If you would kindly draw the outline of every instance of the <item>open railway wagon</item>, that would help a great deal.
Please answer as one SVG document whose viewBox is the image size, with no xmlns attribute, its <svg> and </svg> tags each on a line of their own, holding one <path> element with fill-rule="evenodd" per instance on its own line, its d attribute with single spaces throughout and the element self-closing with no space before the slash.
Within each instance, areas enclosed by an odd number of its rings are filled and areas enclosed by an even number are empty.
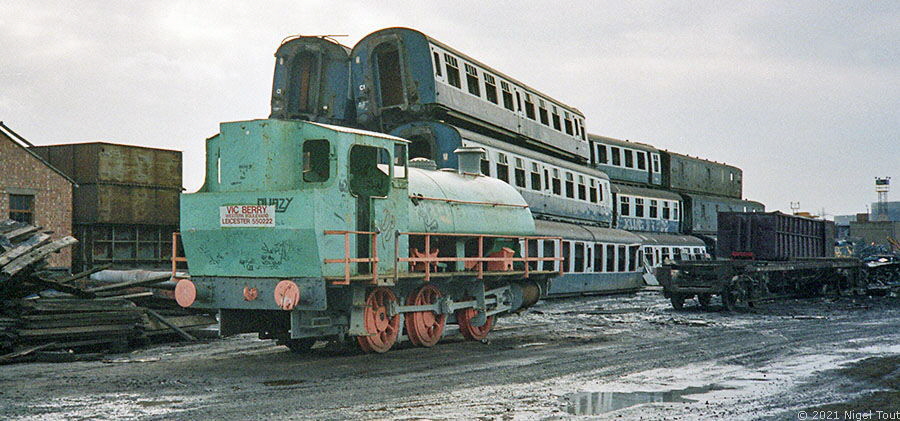
<svg viewBox="0 0 900 421">
<path fill-rule="evenodd" d="M 663 296 L 670 299 L 674 308 L 681 309 L 687 299 L 696 298 L 702 308 L 708 308 L 712 297 L 719 296 L 726 310 L 733 310 L 740 305 L 753 306 L 757 301 L 794 296 L 808 296 L 846 292 L 866 292 L 865 268 L 858 259 L 833 257 L 834 222 L 788 215 L 777 212 L 766 213 L 754 212 L 720 212 L 718 216 L 718 238 L 717 261 L 680 261 L 660 267 L 656 275 L 663 288 Z"/>
<path fill-rule="evenodd" d="M 533 241 L 548 240 L 559 245 L 559 237 L 537 237 L 531 211 L 522 196 L 509 184 L 477 173 L 483 149 L 459 148 L 459 169 L 433 169 L 434 161 L 407 160 L 408 141 L 392 136 L 311 122 L 272 119 L 221 123 L 220 134 L 207 140 L 206 182 L 199 192 L 181 195 L 181 240 L 191 278 L 178 281 L 175 298 L 184 307 L 218 309 L 221 334 L 258 333 L 261 338 L 275 339 L 295 351 L 304 351 L 321 339 L 354 344 L 366 352 L 384 352 L 405 339 L 417 346 L 432 346 L 440 340 L 447 324 L 455 324 L 466 339 L 484 340 L 498 315 L 527 308 L 538 300 L 556 272 L 536 270 L 536 261 L 560 261 L 561 257 L 527 256 Z"/>
</svg>

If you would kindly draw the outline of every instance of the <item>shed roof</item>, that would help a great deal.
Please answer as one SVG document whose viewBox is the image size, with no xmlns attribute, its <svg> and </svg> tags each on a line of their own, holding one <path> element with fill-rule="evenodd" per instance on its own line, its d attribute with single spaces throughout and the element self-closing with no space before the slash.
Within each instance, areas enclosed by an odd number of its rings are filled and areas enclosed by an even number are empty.
<svg viewBox="0 0 900 421">
<path fill-rule="evenodd" d="M 2 133 L 11 140 L 14 144 L 18 146 L 52 170 L 60 175 L 76 187 L 79 185 L 73 179 L 52 165 L 39 155 L 29 148 L 36 146 L 31 143 L 6 125 L 0 120 L 0 133 Z"/>
</svg>

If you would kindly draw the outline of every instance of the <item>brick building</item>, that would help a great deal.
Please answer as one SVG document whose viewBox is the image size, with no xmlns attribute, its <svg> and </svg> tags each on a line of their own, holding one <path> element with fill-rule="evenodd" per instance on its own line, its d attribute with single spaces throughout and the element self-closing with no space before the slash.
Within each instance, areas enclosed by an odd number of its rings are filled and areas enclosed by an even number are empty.
<svg viewBox="0 0 900 421">
<path fill-rule="evenodd" d="M 0 121 L 0 219 L 9 218 L 37 225 L 53 232 L 53 239 L 72 234 L 72 195 L 75 182 L 70 178 L 29 149 L 30 143 Z M 71 248 L 65 248 L 60 253 L 52 255 L 48 260 L 51 267 L 70 267 L 72 260 Z"/>
</svg>

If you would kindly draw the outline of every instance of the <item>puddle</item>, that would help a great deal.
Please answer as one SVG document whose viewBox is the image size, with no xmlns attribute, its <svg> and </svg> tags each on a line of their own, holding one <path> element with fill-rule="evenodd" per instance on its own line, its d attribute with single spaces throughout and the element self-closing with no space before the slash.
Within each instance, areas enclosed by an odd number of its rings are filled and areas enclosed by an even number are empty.
<svg viewBox="0 0 900 421">
<path fill-rule="evenodd" d="M 666 402 L 685 403 L 696 402 L 696 400 L 685 398 L 684 396 L 704 393 L 716 390 L 723 390 L 728 388 L 713 384 L 699 387 L 688 387 L 683 389 L 654 392 L 584 392 L 574 393 L 564 396 L 564 409 L 569 413 L 575 415 L 596 415 L 647 403 Z"/>
<path fill-rule="evenodd" d="M 289 386 L 304 383 L 304 380 L 282 379 L 280 380 L 276 380 L 266 381 L 262 382 L 263 385 L 270 386 Z"/>
</svg>

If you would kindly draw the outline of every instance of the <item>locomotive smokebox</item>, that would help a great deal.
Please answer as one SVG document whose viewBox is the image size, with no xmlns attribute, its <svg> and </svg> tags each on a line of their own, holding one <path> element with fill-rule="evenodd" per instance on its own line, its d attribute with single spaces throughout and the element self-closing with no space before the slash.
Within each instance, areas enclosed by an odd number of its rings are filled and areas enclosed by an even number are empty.
<svg viewBox="0 0 900 421">
<path fill-rule="evenodd" d="M 460 174 L 480 174 L 480 164 L 485 155 L 485 149 L 478 147 L 462 147 L 453 151 L 458 157 L 458 170 Z"/>
</svg>

